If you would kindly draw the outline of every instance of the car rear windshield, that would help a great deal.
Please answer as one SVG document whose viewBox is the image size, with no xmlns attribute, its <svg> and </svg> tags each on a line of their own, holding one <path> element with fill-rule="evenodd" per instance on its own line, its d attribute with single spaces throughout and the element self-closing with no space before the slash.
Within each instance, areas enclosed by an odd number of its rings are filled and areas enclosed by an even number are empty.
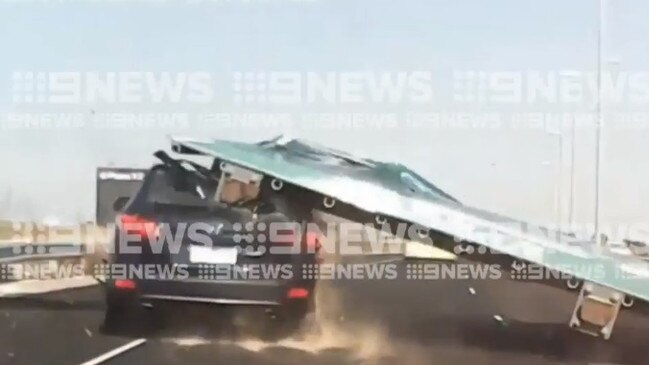
<svg viewBox="0 0 649 365">
<path fill-rule="evenodd" d="M 153 169 L 149 178 L 149 185 L 146 191 L 146 201 L 150 203 L 172 205 L 207 206 L 209 199 L 205 199 L 206 192 L 201 187 L 197 185 L 193 187 L 189 186 L 181 190 L 174 188 L 172 176 L 166 169 Z M 187 174 L 192 174 L 193 172 L 188 171 Z"/>
</svg>

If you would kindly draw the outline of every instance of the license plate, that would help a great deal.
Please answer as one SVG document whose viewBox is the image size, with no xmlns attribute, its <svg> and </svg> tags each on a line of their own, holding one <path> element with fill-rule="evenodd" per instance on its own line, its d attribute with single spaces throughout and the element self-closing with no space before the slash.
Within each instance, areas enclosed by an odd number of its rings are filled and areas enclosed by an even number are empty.
<svg viewBox="0 0 649 365">
<path fill-rule="evenodd" d="M 222 264 L 236 264 L 238 253 L 236 248 L 217 248 L 198 246 L 189 246 L 189 256 L 190 262 L 195 263 Z"/>
</svg>

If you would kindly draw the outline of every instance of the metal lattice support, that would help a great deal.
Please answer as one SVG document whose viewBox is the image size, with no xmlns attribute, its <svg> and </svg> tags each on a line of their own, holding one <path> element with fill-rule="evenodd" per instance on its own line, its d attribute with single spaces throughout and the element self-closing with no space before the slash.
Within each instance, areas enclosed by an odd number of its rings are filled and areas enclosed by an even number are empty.
<svg viewBox="0 0 649 365">
<path fill-rule="evenodd" d="M 589 282 L 585 282 L 581 290 L 575 306 L 569 326 L 585 333 L 596 336 L 601 336 L 607 340 L 610 338 L 621 306 L 624 299 L 624 294 L 606 287 Z"/>
<path fill-rule="evenodd" d="M 255 172 L 229 163 L 221 162 L 220 169 L 221 167 L 221 174 L 215 195 L 215 201 L 222 201 L 222 194 L 225 183 L 229 180 L 234 180 L 246 184 L 254 184 L 258 186 L 263 178 L 263 175 Z M 283 181 L 277 180 L 283 186 Z"/>
</svg>

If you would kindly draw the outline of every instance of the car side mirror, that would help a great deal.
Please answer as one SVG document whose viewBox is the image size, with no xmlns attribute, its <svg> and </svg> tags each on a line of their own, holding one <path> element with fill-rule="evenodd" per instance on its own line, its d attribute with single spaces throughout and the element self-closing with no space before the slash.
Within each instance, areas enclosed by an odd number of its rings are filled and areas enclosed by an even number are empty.
<svg viewBox="0 0 649 365">
<path fill-rule="evenodd" d="M 122 210 L 126 205 L 130 199 L 129 197 L 119 197 L 114 201 L 113 206 L 114 211 L 116 211 L 117 212 Z"/>
</svg>

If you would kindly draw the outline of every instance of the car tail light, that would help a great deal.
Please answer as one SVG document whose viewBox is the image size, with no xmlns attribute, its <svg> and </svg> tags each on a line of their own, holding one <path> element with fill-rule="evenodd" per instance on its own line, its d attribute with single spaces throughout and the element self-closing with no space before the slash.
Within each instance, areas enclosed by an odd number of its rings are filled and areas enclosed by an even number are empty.
<svg viewBox="0 0 649 365">
<path fill-rule="evenodd" d="M 135 281 L 127 279 L 119 279 L 115 281 L 114 285 L 116 289 L 123 290 L 135 290 L 136 286 L 136 285 Z"/>
<path fill-rule="evenodd" d="M 303 299 L 308 297 L 310 293 L 307 289 L 297 287 L 299 288 L 292 288 L 288 290 L 287 297 L 289 299 Z"/>
<path fill-rule="evenodd" d="M 143 239 L 151 237 L 157 237 L 159 234 L 159 228 L 157 222 L 142 217 L 137 215 L 121 214 L 120 219 L 121 227 L 124 232 L 130 235 L 135 235 Z"/>
<path fill-rule="evenodd" d="M 322 235 L 317 232 L 307 231 L 306 236 L 306 245 L 307 253 L 311 253 L 315 254 L 315 259 L 317 263 L 322 263 L 324 260 L 321 253 L 322 241 Z"/>
<path fill-rule="evenodd" d="M 322 245 L 321 244 L 321 238 L 319 234 L 317 232 L 307 231 L 306 234 L 306 245 L 309 253 L 314 252 L 316 253 L 320 251 Z"/>
</svg>

